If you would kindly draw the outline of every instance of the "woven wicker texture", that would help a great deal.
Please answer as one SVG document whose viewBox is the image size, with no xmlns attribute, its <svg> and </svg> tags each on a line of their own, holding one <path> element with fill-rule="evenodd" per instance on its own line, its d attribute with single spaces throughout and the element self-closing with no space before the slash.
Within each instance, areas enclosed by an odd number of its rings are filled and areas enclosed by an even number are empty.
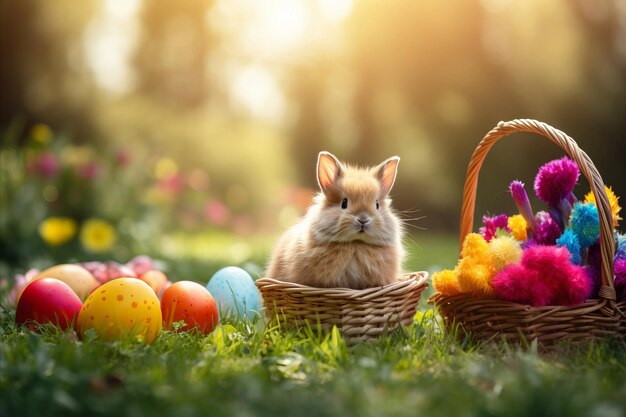
<svg viewBox="0 0 626 417">
<path fill-rule="evenodd" d="M 617 307 L 621 315 L 620 322 L 619 333 L 621 337 L 625 340 L 626 340 L 626 299 L 618 303 Z"/>
<path fill-rule="evenodd" d="M 402 276 L 397 282 L 390 285 L 359 290 L 343 288 L 319 288 L 267 278 L 257 279 L 256 284 L 262 294 L 266 311 L 269 317 L 276 318 L 288 326 L 310 326 L 315 329 L 319 324 L 322 329 L 328 329 L 335 325 L 339 328 L 346 339 L 352 342 L 375 338 L 397 328 L 402 324 L 409 324 L 414 316 L 422 291 L 426 288 L 427 272 L 417 272 Z"/>
<path fill-rule="evenodd" d="M 459 324 L 464 331 L 472 334 L 476 339 L 485 340 L 505 338 L 511 341 L 536 340 L 545 345 L 549 345 L 556 340 L 566 338 L 573 341 L 615 335 L 619 332 L 620 315 L 615 302 L 613 263 L 615 247 L 610 206 L 601 176 L 586 153 L 580 149 L 574 140 L 559 130 L 539 121 L 528 119 L 518 119 L 507 122 L 501 122 L 484 137 L 474 151 L 467 170 L 463 196 L 460 230 L 461 244 L 466 235 L 472 232 L 479 173 L 484 160 L 492 146 L 500 139 L 516 132 L 529 132 L 545 137 L 563 149 L 569 157 L 575 161 L 590 185 L 598 206 L 601 233 L 600 240 L 602 259 L 602 283 L 598 299 L 590 300 L 581 305 L 534 307 L 499 300 L 474 298 L 467 295 L 448 297 L 436 293 L 430 299 L 438 308 L 448 326 Z"/>
</svg>

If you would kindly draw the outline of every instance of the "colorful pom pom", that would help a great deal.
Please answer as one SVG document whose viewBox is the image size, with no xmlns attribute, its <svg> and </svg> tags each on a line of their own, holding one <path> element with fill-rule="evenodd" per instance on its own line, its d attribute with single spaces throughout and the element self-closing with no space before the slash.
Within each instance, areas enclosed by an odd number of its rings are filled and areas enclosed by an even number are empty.
<svg viewBox="0 0 626 417">
<path fill-rule="evenodd" d="M 582 265 L 581 247 L 580 243 L 576 234 L 571 230 L 567 229 L 560 238 L 558 238 L 556 242 L 558 246 L 566 247 L 571 256 L 570 260 L 573 264 L 578 265 Z"/>
<path fill-rule="evenodd" d="M 595 205 L 591 203 L 584 204 L 580 203 L 576 203 L 573 208 L 570 219 L 569 227 L 577 236 L 580 244 L 582 248 L 587 248 L 593 245 L 599 238 L 600 230 L 598 211 Z"/>
<path fill-rule="evenodd" d="M 618 300 L 626 297 L 626 259 L 617 259 L 614 264 L 615 278 L 614 285 L 616 292 Z"/>
<path fill-rule="evenodd" d="M 457 276 L 460 290 L 464 293 L 467 293 L 480 298 L 486 298 L 493 295 L 492 281 L 493 275 L 488 265 L 481 263 L 472 262 L 470 259 L 463 259 L 459 264 L 457 271 Z"/>
<path fill-rule="evenodd" d="M 471 258 L 472 259 L 485 259 L 487 244 L 486 240 L 479 234 L 475 233 L 469 233 L 465 238 L 462 246 L 462 250 L 461 254 L 463 259 Z"/>
<path fill-rule="evenodd" d="M 481 234 L 485 239 L 488 242 L 496 236 L 498 229 L 500 229 L 510 233 L 510 229 L 508 227 L 508 216 L 505 214 L 501 214 L 494 217 L 483 216 L 483 222 L 485 226 L 480 229 Z"/>
<path fill-rule="evenodd" d="M 442 271 L 434 273 L 432 279 L 433 285 L 435 290 L 442 294 L 446 296 L 455 296 L 461 294 L 456 272 L 455 271 L 446 269 Z"/>
<path fill-rule="evenodd" d="M 615 195 L 611 187 L 605 186 L 605 191 L 607 195 L 612 213 L 613 226 L 616 227 L 619 225 L 619 221 L 623 219 L 619 215 L 621 208 L 619 204 L 619 197 Z M 585 203 L 591 203 L 596 204 L 596 200 L 593 192 L 589 192 L 585 197 Z"/>
<path fill-rule="evenodd" d="M 523 241 L 527 240 L 528 236 L 527 230 L 529 226 L 525 218 L 519 214 L 509 217 L 507 225 L 511 232 L 514 238 L 519 241 Z"/>
<path fill-rule="evenodd" d="M 522 256 L 522 250 L 520 244 L 514 238 L 506 236 L 502 236 L 493 239 L 488 243 L 487 253 L 488 261 L 494 275 L 509 265 L 514 263 L 518 263 Z"/>
<path fill-rule="evenodd" d="M 565 248 L 553 246 L 534 246 L 525 250 L 522 256 L 521 263 L 510 265 L 498 273 L 493 280 L 494 293 L 500 298 L 504 300 L 535 306 L 556 305 L 573 305 L 582 303 L 590 296 L 592 283 L 588 278 L 584 268 L 572 264 L 569 260 L 570 254 Z"/>
<path fill-rule="evenodd" d="M 558 207 L 560 200 L 569 199 L 571 193 L 578 180 L 580 173 L 578 166 L 575 162 L 564 156 L 562 159 L 554 160 L 543 165 L 539 170 L 534 183 L 534 188 L 536 193 L 539 198 L 550 207 Z"/>
<path fill-rule="evenodd" d="M 616 248 L 615 259 L 626 259 L 626 235 L 620 234 L 616 234 L 615 239 L 616 237 Z"/>
<path fill-rule="evenodd" d="M 601 250 L 599 241 L 588 249 L 587 260 L 587 266 L 585 266 L 586 271 L 589 278 L 592 282 L 592 291 L 591 298 L 596 298 L 602 284 L 602 274 L 601 269 L 602 259 Z"/>
<path fill-rule="evenodd" d="M 545 288 L 545 284 L 539 276 L 537 271 L 529 269 L 520 264 L 512 264 L 501 271 L 494 277 L 493 284 L 494 291 L 497 297 L 503 300 L 521 304 L 536 306 L 544 306 L 549 304 L 549 299 L 547 298 L 549 291 Z"/>
<path fill-rule="evenodd" d="M 536 223 L 537 225 L 533 239 L 538 245 L 554 245 L 556 241 L 561 235 L 561 229 L 548 212 L 542 211 L 537 213 L 536 218 Z"/>
</svg>

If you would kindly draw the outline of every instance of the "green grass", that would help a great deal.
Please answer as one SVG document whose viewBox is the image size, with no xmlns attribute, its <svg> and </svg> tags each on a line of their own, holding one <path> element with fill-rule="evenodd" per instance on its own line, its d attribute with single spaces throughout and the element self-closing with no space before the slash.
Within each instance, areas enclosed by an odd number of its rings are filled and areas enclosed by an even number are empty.
<svg viewBox="0 0 626 417">
<path fill-rule="evenodd" d="M 414 324 L 376 342 L 348 346 L 336 331 L 321 336 L 305 330 L 285 332 L 261 322 L 225 321 L 210 336 L 164 331 L 151 347 L 129 340 L 107 343 L 91 337 L 79 342 L 73 333 L 62 333 L 51 327 L 37 334 L 15 326 L 11 313 L 3 312 L 0 330 L 0 416 L 106 415 L 131 416 L 262 415 L 345 416 L 416 415 L 439 416 L 624 416 L 626 411 L 626 349 L 623 343 L 614 341 L 574 349 L 563 346 L 557 354 L 541 355 L 532 348 L 526 352 L 508 345 L 480 346 L 456 341 L 439 330 L 436 316 L 419 314 Z"/>
<path fill-rule="evenodd" d="M 608 341 L 576 348 L 563 345 L 555 353 L 541 355 L 532 347 L 526 350 L 503 344 L 478 345 L 444 333 L 424 297 L 413 324 L 375 342 L 348 346 L 337 331 L 320 336 L 306 329 L 285 331 L 260 319 L 254 323 L 226 318 L 211 335 L 163 331 L 150 347 L 129 339 L 108 344 L 90 335 L 79 341 L 74 333 L 64 333 L 51 326 L 36 334 L 14 324 L 14 310 L 0 310 L 0 416 L 162 416 L 414 416 L 563 416 L 626 417 L 626 345 L 620 341 Z M 435 265 L 448 266 L 457 259 L 455 238 L 443 238 L 416 240 L 408 270 L 429 269 Z M 175 279 L 192 279 L 204 283 L 222 264 L 191 255 L 188 259 L 165 259 L 166 271 Z"/>
</svg>

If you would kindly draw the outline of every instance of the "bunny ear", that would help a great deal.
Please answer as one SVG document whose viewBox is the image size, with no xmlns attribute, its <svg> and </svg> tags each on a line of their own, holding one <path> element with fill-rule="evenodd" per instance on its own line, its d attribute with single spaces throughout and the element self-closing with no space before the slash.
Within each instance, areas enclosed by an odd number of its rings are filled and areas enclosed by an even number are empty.
<svg viewBox="0 0 626 417">
<path fill-rule="evenodd" d="M 328 152 L 323 151 L 318 154 L 317 169 L 317 179 L 322 192 L 327 193 L 335 184 L 335 183 L 342 173 L 341 164 L 339 160 L 335 156 Z"/>
<path fill-rule="evenodd" d="M 380 182 L 383 195 L 387 195 L 393 187 L 396 177 L 398 164 L 401 159 L 397 156 L 389 158 L 376 167 L 374 170 L 375 175 Z"/>
</svg>

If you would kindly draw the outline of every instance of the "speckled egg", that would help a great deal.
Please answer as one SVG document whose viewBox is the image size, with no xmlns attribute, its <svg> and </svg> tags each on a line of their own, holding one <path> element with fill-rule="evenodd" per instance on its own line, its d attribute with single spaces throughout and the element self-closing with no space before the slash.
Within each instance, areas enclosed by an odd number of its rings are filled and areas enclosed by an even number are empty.
<svg viewBox="0 0 626 417">
<path fill-rule="evenodd" d="M 252 318 L 260 311 L 262 303 L 262 298 L 250 275 L 244 270 L 238 267 L 224 267 L 216 272 L 207 284 L 207 288 L 215 300 L 221 314 L 233 315 L 237 317 L 245 317 Z"/>
<path fill-rule="evenodd" d="M 143 281 L 136 278 L 117 278 L 102 285 L 89 296 L 83 305 L 78 317 L 77 324 L 79 334 L 82 338 L 87 330 L 94 329 L 99 336 L 108 341 L 121 339 L 129 337 L 134 337 L 148 344 L 153 342 L 161 330 L 162 326 L 162 315 L 159 301 L 153 289 Z"/>
</svg>

